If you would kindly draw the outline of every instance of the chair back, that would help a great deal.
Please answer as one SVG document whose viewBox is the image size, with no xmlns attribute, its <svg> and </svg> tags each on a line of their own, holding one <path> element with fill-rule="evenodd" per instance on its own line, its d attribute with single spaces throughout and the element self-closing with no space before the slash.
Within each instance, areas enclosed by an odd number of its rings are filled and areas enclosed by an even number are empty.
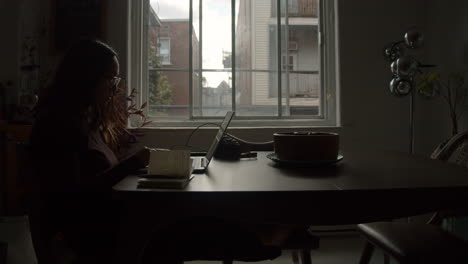
<svg viewBox="0 0 468 264">
<path fill-rule="evenodd" d="M 432 153 L 431 158 L 441 160 L 446 162 L 456 164 L 468 168 L 468 131 L 466 132 L 460 133 L 450 138 L 447 142 L 443 143 Z M 466 215 L 465 210 L 452 210 L 441 212 L 442 211 L 435 212 L 432 216 L 427 222 L 428 224 L 441 225 L 444 218 L 453 217 L 460 215 Z"/>
<path fill-rule="evenodd" d="M 468 132 L 464 132 L 456 135 L 449 139 L 447 143 L 446 143 L 436 152 L 431 157 L 437 159 L 451 163 L 460 165 L 468 168 Z"/>
</svg>

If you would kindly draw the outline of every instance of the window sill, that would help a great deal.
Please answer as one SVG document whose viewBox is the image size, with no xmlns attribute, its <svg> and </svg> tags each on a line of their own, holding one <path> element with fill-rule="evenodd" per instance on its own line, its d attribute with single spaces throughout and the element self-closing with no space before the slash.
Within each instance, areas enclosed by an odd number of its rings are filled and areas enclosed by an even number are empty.
<svg viewBox="0 0 468 264">
<path fill-rule="evenodd" d="M 332 132 L 342 134 L 342 127 L 259 127 L 253 128 L 229 127 L 226 132 L 243 139 L 254 142 L 263 142 L 272 140 L 274 132 L 275 133 L 299 131 L 322 132 Z M 148 146 L 156 146 L 164 148 L 171 148 L 172 146 L 179 145 L 183 142 L 185 142 L 189 136 L 194 130 L 194 128 L 182 127 L 165 127 L 163 128 L 144 128 L 134 129 L 130 130 L 145 136 L 143 140 Z M 202 127 L 195 135 L 196 139 L 190 145 L 194 144 L 198 146 L 209 145 L 215 132 L 217 131 L 218 127 Z"/>
<path fill-rule="evenodd" d="M 293 126 L 285 127 L 287 126 L 265 127 L 236 127 L 228 126 L 228 130 L 244 131 L 255 130 L 276 130 L 274 129 L 281 130 L 315 130 L 319 131 L 326 130 L 328 131 L 333 130 L 340 130 L 344 127 L 340 126 Z M 186 126 L 184 127 L 144 127 L 140 128 L 132 127 L 128 128 L 128 130 L 133 131 L 138 131 L 142 132 L 151 131 L 160 131 L 183 130 L 192 130 L 197 127 L 190 127 Z M 211 126 L 205 126 L 198 129 L 217 130 L 219 127 Z"/>
<path fill-rule="evenodd" d="M 247 129 L 276 128 L 280 129 L 313 128 L 336 128 L 341 126 L 335 120 L 313 119 L 284 119 L 270 118 L 272 119 L 252 120 L 245 120 L 239 119 L 231 121 L 229 128 L 232 129 Z M 221 117 L 219 118 L 191 120 L 181 120 L 177 121 L 159 120 L 141 129 L 192 129 L 208 123 L 213 123 L 217 124 L 221 122 Z M 208 125 L 205 127 L 214 127 L 214 125 Z M 134 129 L 138 127 L 128 127 Z"/>
<path fill-rule="evenodd" d="M 202 128 L 193 134 L 193 138 L 189 140 L 190 136 L 194 130 L 194 128 L 181 127 L 166 127 L 162 128 L 142 128 L 134 130 L 133 131 L 143 136 L 139 140 L 139 146 L 146 146 L 171 149 L 177 146 L 181 146 L 185 144 L 196 150 L 206 151 L 210 145 L 217 130 L 215 127 L 208 127 Z M 322 132 L 333 132 L 341 135 L 343 131 L 341 127 L 255 127 L 246 128 L 234 127 L 229 127 L 227 133 L 231 134 L 241 139 L 253 142 L 265 142 L 273 140 L 274 133 L 299 131 Z"/>
</svg>

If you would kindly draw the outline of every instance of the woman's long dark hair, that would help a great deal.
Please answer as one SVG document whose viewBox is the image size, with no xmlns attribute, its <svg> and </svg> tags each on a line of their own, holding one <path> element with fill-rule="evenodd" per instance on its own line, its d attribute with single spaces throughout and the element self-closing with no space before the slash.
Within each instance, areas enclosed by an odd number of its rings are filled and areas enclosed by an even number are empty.
<svg viewBox="0 0 468 264">
<path fill-rule="evenodd" d="M 36 113 L 39 118 L 42 115 L 54 115 L 65 121 L 72 122 L 81 122 L 86 119 L 90 129 L 96 130 L 100 130 L 107 144 L 114 150 L 119 150 L 119 143 L 126 134 L 126 130 L 127 114 L 124 100 L 121 95 L 125 94 L 122 92 L 116 95 L 109 94 L 109 100 L 104 104 L 98 102 L 96 90 L 112 64 L 117 54 L 111 47 L 97 40 L 81 40 L 67 52 L 58 67 L 55 76 L 51 83 L 40 92 L 39 99 L 36 109 Z"/>
</svg>

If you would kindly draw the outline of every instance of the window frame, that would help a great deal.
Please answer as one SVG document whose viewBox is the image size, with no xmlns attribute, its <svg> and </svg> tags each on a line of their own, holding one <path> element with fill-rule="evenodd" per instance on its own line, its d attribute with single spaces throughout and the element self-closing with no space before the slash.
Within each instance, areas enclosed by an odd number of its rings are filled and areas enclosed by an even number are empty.
<svg viewBox="0 0 468 264">
<path fill-rule="evenodd" d="M 338 0 L 319 0 L 319 14 L 328 14 L 319 20 L 319 44 L 321 56 L 320 65 L 321 72 L 320 76 L 321 82 L 321 100 L 323 112 L 313 118 L 309 116 L 257 116 L 253 117 L 237 116 L 231 123 L 231 127 L 248 128 L 262 127 L 263 128 L 274 127 L 297 128 L 322 127 L 340 127 L 340 111 L 339 107 L 340 97 L 339 67 L 338 30 Z M 129 3 L 129 19 L 128 23 L 129 35 L 127 42 L 128 47 L 127 51 L 129 64 L 127 68 L 128 81 L 129 87 L 139 87 L 140 92 L 136 103 L 141 104 L 148 95 L 148 91 L 142 87 L 148 87 L 148 66 L 146 62 L 148 48 L 146 27 L 148 23 L 149 0 L 136 0 Z M 194 119 L 188 116 L 184 120 L 159 120 L 152 124 L 152 128 L 181 128 L 194 127 L 215 120 L 221 120 L 223 117 L 206 117 Z M 129 127 L 139 127 L 138 121 L 130 120 Z M 194 0 L 190 0 L 191 10 Z M 192 15 L 189 20 L 192 25 L 193 19 Z M 191 51 L 193 43 L 188 43 Z"/>
</svg>

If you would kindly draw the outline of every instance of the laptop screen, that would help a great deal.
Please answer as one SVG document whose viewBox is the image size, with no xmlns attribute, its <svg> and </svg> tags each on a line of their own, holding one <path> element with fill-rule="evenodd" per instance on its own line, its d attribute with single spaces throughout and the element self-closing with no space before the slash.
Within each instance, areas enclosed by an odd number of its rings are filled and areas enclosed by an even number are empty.
<svg viewBox="0 0 468 264">
<path fill-rule="evenodd" d="M 213 156 L 221 139 L 225 132 L 231 120 L 234 115 L 234 112 L 230 111 L 229 110 L 226 114 L 224 119 L 220 126 L 215 138 L 212 143 L 206 155 L 207 162 L 209 163 Z"/>
</svg>

